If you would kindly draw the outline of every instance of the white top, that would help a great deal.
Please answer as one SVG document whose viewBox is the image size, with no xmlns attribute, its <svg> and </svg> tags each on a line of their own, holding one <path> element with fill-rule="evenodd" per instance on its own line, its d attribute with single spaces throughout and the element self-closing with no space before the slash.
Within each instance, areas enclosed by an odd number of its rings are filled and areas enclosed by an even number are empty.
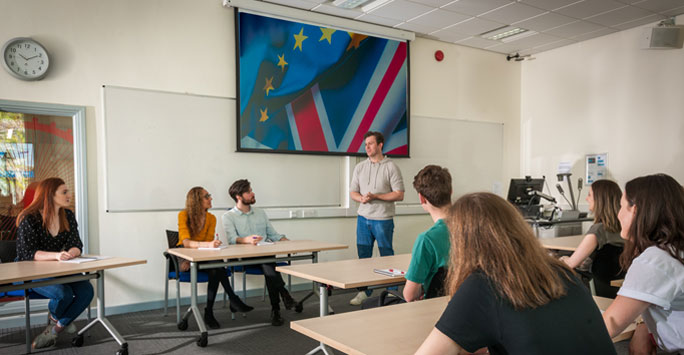
<svg viewBox="0 0 684 355">
<path fill-rule="evenodd" d="M 618 295 L 644 301 L 651 304 L 642 316 L 650 331 L 661 348 L 669 352 L 684 352 L 684 264 L 674 258 L 667 252 L 657 247 L 653 246 L 646 249 L 642 254 L 635 258 L 627 272 L 623 285 L 619 290 Z"/>
</svg>

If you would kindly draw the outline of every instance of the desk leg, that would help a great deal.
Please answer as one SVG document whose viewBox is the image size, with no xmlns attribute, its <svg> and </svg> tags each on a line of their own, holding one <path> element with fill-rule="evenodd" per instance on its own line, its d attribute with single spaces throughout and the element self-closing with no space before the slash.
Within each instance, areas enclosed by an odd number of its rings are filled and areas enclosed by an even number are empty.
<svg viewBox="0 0 684 355">
<path fill-rule="evenodd" d="M 102 324 L 103 326 L 117 342 L 121 347 L 117 353 L 117 355 L 128 355 L 128 345 L 123 337 L 118 332 L 105 316 L 105 304 L 104 281 L 104 270 L 100 270 L 97 272 L 99 276 L 97 279 L 97 318 L 93 320 L 79 331 L 76 336 L 72 341 L 72 345 L 77 346 L 81 346 L 83 343 L 83 337 L 84 333 L 98 322 Z"/>
<path fill-rule="evenodd" d="M 328 316 L 328 299 L 327 286 L 323 283 L 319 284 L 319 288 L 320 310 L 319 308 L 320 317 Z M 318 346 L 305 355 L 311 355 L 315 354 L 320 351 L 324 354 L 329 355 L 333 354 L 332 350 L 329 349 L 325 344 L 321 342 Z"/>
<path fill-rule="evenodd" d="M 197 298 L 197 280 L 198 264 L 195 262 L 191 262 L 191 310 L 193 314 L 198 326 L 200 330 L 200 336 L 197 341 L 196 344 L 201 347 L 206 347 L 208 343 L 208 333 L 204 322 L 198 307 Z M 187 318 L 187 312 L 186 315 Z"/>
<path fill-rule="evenodd" d="M 26 347 L 27 355 L 31 353 L 31 337 L 30 314 L 30 305 L 29 298 L 28 289 L 24 289 L 25 312 L 25 329 Z"/>
</svg>

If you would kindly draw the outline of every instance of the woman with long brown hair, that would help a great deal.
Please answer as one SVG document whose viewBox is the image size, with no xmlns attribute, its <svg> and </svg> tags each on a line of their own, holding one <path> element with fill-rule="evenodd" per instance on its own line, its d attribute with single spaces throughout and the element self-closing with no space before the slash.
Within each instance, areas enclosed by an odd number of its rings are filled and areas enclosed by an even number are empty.
<svg viewBox="0 0 684 355">
<path fill-rule="evenodd" d="M 617 297 L 603 315 L 608 332 L 612 335 L 618 334 L 640 315 L 645 323 L 637 326 L 630 348 L 644 350 L 644 353 L 655 353 L 655 345 L 668 352 L 677 353 L 684 353 L 684 188 L 673 178 L 663 173 L 635 178 L 627 183 L 621 201 L 619 216 L 622 227 L 621 235 L 627 242 L 621 258 L 622 267 L 628 271 Z"/>
<path fill-rule="evenodd" d="M 588 291 L 564 263 L 548 255 L 515 207 L 500 197 L 490 193 L 473 193 L 461 197 L 451 207 L 447 219 L 451 237 L 451 248 L 447 288 L 451 300 L 434 329 L 419 349 L 416 354 L 456 354 L 475 351 L 488 346 L 490 354 L 615 354 L 615 349 L 601 320 L 601 314 Z"/>
<path fill-rule="evenodd" d="M 624 245 L 624 241 L 620 236 L 621 227 L 618 217 L 622 192 L 618 184 L 613 181 L 604 179 L 595 181 L 590 185 L 588 194 L 586 198 L 590 210 L 594 215 L 594 223 L 589 229 L 575 251 L 569 256 L 560 257 L 569 267 L 592 272 L 596 291 L 596 295 L 615 299 L 617 288 L 610 286 L 610 281 L 624 276 L 621 271 L 618 259 Z"/>
<path fill-rule="evenodd" d="M 38 184 L 32 203 L 20 213 L 17 219 L 17 260 L 53 261 L 68 260 L 80 256 L 82 252 L 82 242 L 79 236 L 77 223 L 74 213 L 70 210 L 71 194 L 63 180 L 59 178 L 48 178 Z M 65 330 L 69 333 L 73 333 L 77 330 L 72 322 L 84 311 L 93 298 L 93 289 L 88 280 L 64 284 L 52 285 L 32 289 L 36 292 L 50 299 L 48 306 L 50 320 L 55 324 L 51 324 L 33 340 L 32 347 L 35 349 L 48 347 L 55 344 L 59 333 Z"/>
<path fill-rule="evenodd" d="M 179 241 L 178 245 L 186 248 L 217 247 L 221 245 L 221 241 L 215 238 L 216 217 L 207 211 L 212 207 L 212 196 L 203 188 L 198 186 L 191 189 L 186 196 L 186 208 L 178 214 Z M 246 305 L 234 292 L 228 279 L 224 268 L 212 268 L 204 270 L 209 276 L 207 295 L 207 302 L 204 315 L 205 322 L 210 328 L 217 329 L 220 325 L 213 315 L 213 307 L 218 289 L 218 284 L 221 283 L 230 300 L 230 311 L 245 313 L 251 311 L 253 307 Z M 187 271 L 189 264 L 184 261 L 181 267 L 181 271 Z"/>
</svg>

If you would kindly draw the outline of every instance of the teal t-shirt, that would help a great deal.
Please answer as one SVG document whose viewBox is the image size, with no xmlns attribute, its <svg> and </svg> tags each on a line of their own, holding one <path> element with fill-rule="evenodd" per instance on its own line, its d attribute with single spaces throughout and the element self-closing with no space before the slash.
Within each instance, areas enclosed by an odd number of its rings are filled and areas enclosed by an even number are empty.
<svg viewBox="0 0 684 355">
<path fill-rule="evenodd" d="M 419 235 L 414 243 L 412 252 L 411 261 L 407 272 L 405 278 L 413 282 L 422 284 L 423 290 L 425 293 L 433 277 L 440 267 L 445 267 L 448 263 L 450 244 L 449 233 L 446 224 L 441 218 L 429 229 Z"/>
</svg>

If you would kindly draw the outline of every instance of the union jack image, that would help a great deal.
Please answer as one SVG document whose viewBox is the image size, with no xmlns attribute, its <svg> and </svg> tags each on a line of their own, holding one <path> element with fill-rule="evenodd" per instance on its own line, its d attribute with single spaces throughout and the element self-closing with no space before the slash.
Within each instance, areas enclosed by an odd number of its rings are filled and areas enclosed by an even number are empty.
<svg viewBox="0 0 684 355">
<path fill-rule="evenodd" d="M 408 156 L 408 47 L 406 42 L 393 40 L 239 12 L 238 16 L 239 76 L 239 98 L 238 149 L 249 151 L 276 151 L 318 153 L 325 152 L 352 155 L 364 155 L 363 135 L 368 131 L 380 131 L 386 138 L 384 153 L 395 156 Z"/>
</svg>

